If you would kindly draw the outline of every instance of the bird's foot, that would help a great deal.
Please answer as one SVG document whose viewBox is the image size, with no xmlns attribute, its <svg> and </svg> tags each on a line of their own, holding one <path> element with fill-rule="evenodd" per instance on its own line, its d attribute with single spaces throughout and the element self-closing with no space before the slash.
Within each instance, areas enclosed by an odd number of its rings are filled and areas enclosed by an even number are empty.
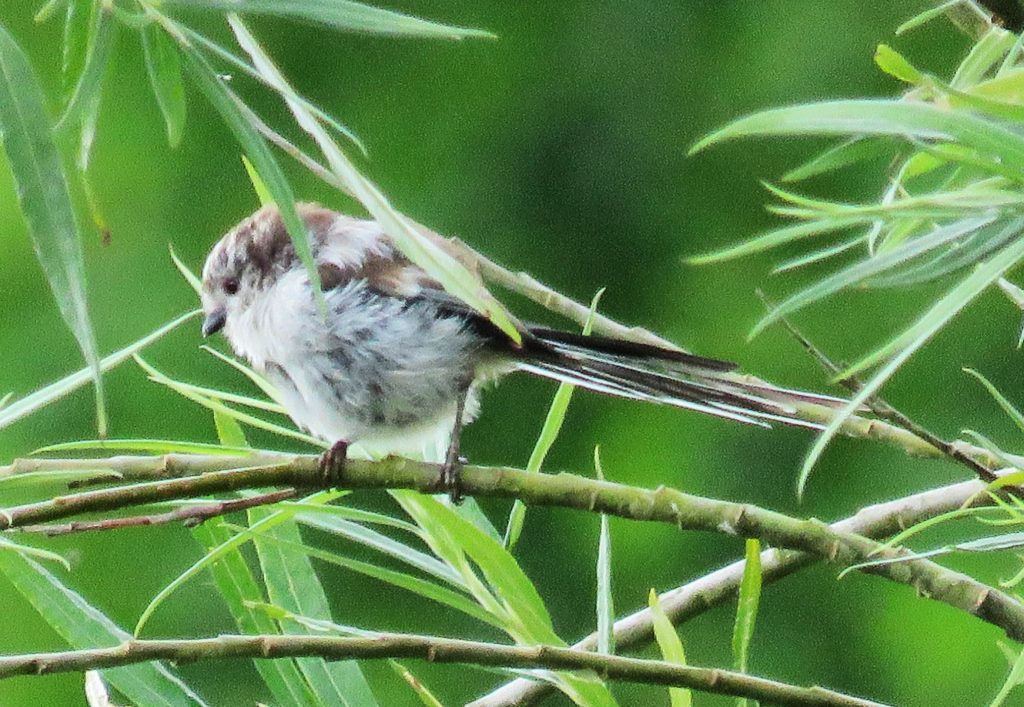
<svg viewBox="0 0 1024 707">
<path fill-rule="evenodd" d="M 457 449 L 454 454 L 449 453 L 446 458 L 440 470 L 439 479 L 439 486 L 448 493 L 449 498 L 453 505 L 457 505 L 461 504 L 463 500 L 462 488 L 460 476 L 461 469 L 466 460 L 458 455 Z"/>
<path fill-rule="evenodd" d="M 340 439 L 321 455 L 319 463 L 319 469 L 324 489 L 332 489 L 339 487 L 342 481 L 346 462 L 349 443 Z"/>
</svg>

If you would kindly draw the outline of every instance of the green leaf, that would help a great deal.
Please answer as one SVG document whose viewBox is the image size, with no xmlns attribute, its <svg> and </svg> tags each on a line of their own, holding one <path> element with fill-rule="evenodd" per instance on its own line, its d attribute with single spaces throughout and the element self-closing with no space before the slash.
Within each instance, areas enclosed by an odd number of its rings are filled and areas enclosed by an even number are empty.
<svg viewBox="0 0 1024 707">
<path fill-rule="evenodd" d="M 1014 661 L 1008 676 L 997 695 L 990 704 L 990 707 L 1001 707 L 1009 696 L 1010 692 L 1024 683 L 1024 649 L 1017 656 Z"/>
<path fill-rule="evenodd" d="M 615 653 L 615 638 L 614 634 L 615 612 L 612 591 L 611 566 L 611 543 L 608 514 L 602 513 L 600 517 L 600 529 L 597 564 L 597 600 L 596 604 L 598 644 L 598 652 L 611 655 Z M 600 458 L 599 447 L 595 447 L 594 454 L 595 471 L 598 479 L 603 480 L 604 476 Z"/>
<path fill-rule="evenodd" d="M 206 568 L 228 555 L 253 538 L 258 532 L 285 522 L 294 517 L 297 510 L 279 507 L 273 513 L 247 529 L 222 542 L 180 574 L 159 592 L 154 597 L 140 615 L 134 630 L 134 636 L 138 636 L 156 609 L 186 582 Z M 304 501 L 312 503 L 326 503 L 344 494 L 336 491 L 322 491 L 307 497 Z"/>
<path fill-rule="evenodd" d="M 48 0 L 36 13 L 33 18 L 35 23 L 45 23 L 54 16 L 59 9 L 67 3 L 67 0 Z"/>
<path fill-rule="evenodd" d="M 924 78 L 923 74 L 904 57 L 886 44 L 879 44 L 876 49 L 874 60 L 882 71 L 904 82 L 916 85 L 921 83 Z"/>
<path fill-rule="evenodd" d="M 964 372 L 972 376 L 978 380 L 995 400 L 999 406 L 1021 431 L 1024 432 L 1024 415 L 984 376 L 976 370 L 968 368 L 963 368 Z"/>
<path fill-rule="evenodd" d="M 417 695 L 425 707 L 444 707 L 444 705 L 431 693 L 429 689 L 404 666 L 400 663 L 394 660 L 389 660 L 389 663 L 392 668 L 413 690 Z"/>
<path fill-rule="evenodd" d="M 501 630 L 504 626 L 497 620 L 464 595 L 415 576 L 351 558 L 338 553 L 318 549 L 292 539 L 287 539 L 274 534 L 260 532 L 258 537 L 260 541 L 276 544 L 286 550 L 324 561 L 416 594 L 435 602 L 462 612 L 469 616 Z"/>
<path fill-rule="evenodd" d="M 782 176 L 782 180 L 786 182 L 801 181 L 811 177 L 830 172 L 855 164 L 862 161 L 886 155 L 891 156 L 893 147 L 890 141 L 882 139 L 873 139 L 856 137 L 841 143 L 812 158 L 802 165 L 787 172 Z"/>
<path fill-rule="evenodd" d="M 951 111 L 927 104 L 877 99 L 865 99 L 815 103 L 769 110 L 736 120 L 702 139 L 690 150 L 691 154 L 723 141 L 742 137 L 776 135 L 840 135 L 844 136 L 873 135 L 932 141 L 958 142 L 973 149 L 981 156 L 1000 161 L 1020 177 L 1024 179 L 1024 136 L 986 119 L 965 111 Z"/>
<path fill-rule="evenodd" d="M 91 35 L 96 25 L 94 19 L 99 5 L 91 0 L 69 0 L 65 20 L 62 55 L 62 85 L 65 98 L 70 99 L 76 83 L 84 68 Z"/>
<path fill-rule="evenodd" d="M 131 636 L 78 594 L 67 587 L 54 575 L 31 559 L 13 552 L 0 552 L 0 570 L 47 623 L 74 649 L 82 649 L 115 646 L 129 639 Z M 206 703 L 160 663 L 149 662 L 103 670 L 103 677 L 132 703 L 156 707 L 203 705 Z"/>
<path fill-rule="evenodd" d="M 64 168 L 52 136 L 51 124 L 44 107 L 44 97 L 26 57 L 8 32 L 0 26 L 0 142 L 5 150 L 16 184 L 20 207 L 36 252 L 64 319 L 76 338 L 91 372 L 96 394 L 97 426 L 101 437 L 106 434 L 107 423 L 102 384 L 102 368 L 86 301 L 84 266 L 79 223 L 76 217 Z M 0 428 L 12 418 L 12 410 L 19 406 L 15 403 L 0 414 Z"/>
<path fill-rule="evenodd" d="M 254 449 L 247 447 L 228 447 L 221 445 L 172 440 L 142 439 L 106 439 L 102 440 L 80 440 L 44 446 L 33 451 L 34 455 L 51 452 L 91 450 L 111 450 L 145 452 L 156 454 L 194 454 L 224 456 L 240 456 L 254 454 Z"/>
<path fill-rule="evenodd" d="M 297 254 L 306 269 L 307 275 L 321 307 L 325 307 L 317 268 L 312 252 L 311 242 L 305 223 L 296 210 L 294 193 L 281 168 L 265 140 L 243 110 L 244 103 L 225 85 L 203 56 L 190 46 L 184 46 L 184 55 L 186 66 L 194 81 L 233 133 L 272 197 L 281 214 L 282 219 Z"/>
<path fill-rule="evenodd" d="M 905 22 L 898 27 L 895 34 L 899 35 L 918 27 L 926 23 L 935 18 L 942 16 L 946 11 L 955 6 L 961 4 L 962 0 L 948 0 L 937 6 L 928 8 Z"/>
<path fill-rule="evenodd" d="M 173 263 L 179 272 L 196 294 L 200 296 L 202 289 L 202 284 L 199 279 L 180 259 L 175 252 L 173 246 L 169 245 L 169 252 Z"/>
<path fill-rule="evenodd" d="M 796 240 L 847 229 L 864 222 L 859 216 L 848 218 L 832 218 L 800 223 L 773 230 L 751 239 L 713 252 L 690 257 L 687 262 L 694 265 L 703 265 L 748 255 L 777 247 Z M 864 238 L 859 238 L 854 242 L 860 242 Z"/>
<path fill-rule="evenodd" d="M 251 635 L 280 633 L 277 624 L 263 612 L 250 608 L 250 603 L 265 603 L 265 598 L 241 553 L 237 550 L 225 554 L 220 561 L 208 566 L 218 591 L 225 602 L 241 633 Z M 318 702 L 299 670 L 293 658 L 292 659 L 254 660 L 253 664 L 276 700 L 283 705 L 312 705 Z M 193 536 L 207 552 L 231 539 L 231 535 L 218 518 L 192 528 Z"/>
<path fill-rule="evenodd" d="M 526 466 L 526 472 L 538 473 L 543 465 L 547 455 L 560 433 L 575 386 L 567 383 L 560 383 L 553 398 L 539 435 Z M 525 519 L 526 507 L 520 500 L 516 499 L 510 512 L 504 539 L 505 546 L 511 548 L 515 546 L 520 536 Z M 601 288 L 593 297 L 587 319 L 583 328 L 583 335 L 590 335 L 596 309 L 605 290 Z"/>
<path fill-rule="evenodd" d="M 346 0 L 305 0 L 298 2 L 291 0 L 167 0 L 164 4 L 246 14 L 267 14 L 325 25 L 334 29 L 388 35 L 413 36 L 458 40 L 466 38 L 494 38 L 491 33 L 481 30 L 449 26 L 399 13 Z"/>
<path fill-rule="evenodd" d="M 292 429 L 234 409 L 215 399 L 194 391 L 195 386 L 178 382 L 163 374 L 136 355 L 135 359 L 139 366 L 149 374 L 151 380 L 168 387 L 183 396 L 211 410 L 218 411 L 238 421 L 253 427 L 307 443 L 313 446 L 322 448 L 326 446 L 323 441 Z"/>
<path fill-rule="evenodd" d="M 801 469 L 798 482 L 798 495 L 802 494 L 812 469 L 825 448 L 842 426 L 902 365 L 909 358 L 972 300 L 1024 257 L 1024 239 L 1019 239 L 1008 246 L 1000 253 L 981 265 L 942 297 L 913 325 L 893 341 L 846 370 L 840 376 L 848 376 L 880 361 L 888 359 L 887 363 L 858 391 L 846 405 L 837 412 L 815 442 Z"/>
<path fill-rule="evenodd" d="M 755 336 L 770 325 L 810 304 L 900 266 L 935 249 L 955 242 L 992 223 L 993 217 L 977 217 L 962 220 L 935 230 L 926 236 L 919 237 L 902 245 L 864 260 L 819 281 L 791 296 L 773 308 L 752 329 L 750 336 Z"/>
<path fill-rule="evenodd" d="M 248 443 L 245 435 L 241 427 L 238 422 L 221 411 L 217 410 L 213 410 L 214 422 L 218 437 L 222 445 L 230 447 L 248 447 Z"/>
<path fill-rule="evenodd" d="M 760 554 L 761 548 L 759 540 L 755 538 L 747 538 L 745 546 L 745 560 L 744 571 L 739 590 L 737 611 L 732 643 L 735 670 L 745 674 L 748 669 L 749 648 L 756 622 L 762 584 L 762 571 Z M 749 703 L 746 699 L 736 701 L 739 707 L 743 707 Z"/>
<path fill-rule="evenodd" d="M 246 156 L 243 154 L 241 158 L 248 177 L 260 202 L 261 206 L 273 205 L 274 201 L 270 192 L 254 167 Z"/>
<path fill-rule="evenodd" d="M 510 553 L 502 544 L 433 498 L 410 492 L 395 492 L 394 496 L 403 508 L 418 524 L 433 551 L 451 565 L 461 564 L 451 556 L 453 550 L 466 555 L 480 568 L 487 580 L 488 584 L 510 615 L 511 621 L 506 629 L 519 642 L 564 644 L 552 629 L 550 617 L 537 590 Z"/>
<path fill-rule="evenodd" d="M 25 397 L 17 400 L 0 411 L 0 429 L 67 395 L 92 379 L 92 369 L 86 368 L 44 387 Z M 106 371 L 118 365 L 139 351 L 200 313 L 196 310 L 180 316 L 120 350 L 100 360 L 100 371 Z"/>
<path fill-rule="evenodd" d="M 299 522 L 347 539 L 389 556 L 461 589 L 466 589 L 467 585 L 460 576 L 449 567 L 435 558 L 395 539 L 359 524 L 339 517 L 330 517 L 334 514 L 320 514 L 303 513 L 295 517 Z M 287 504 L 292 508 L 300 504 Z"/>
<path fill-rule="evenodd" d="M 70 572 L 71 568 L 70 563 L 62 556 L 54 552 L 39 548 L 12 542 L 0 535 L 0 550 L 18 553 L 27 558 L 33 558 L 57 563 L 64 567 L 64 569 Z M 0 478 L 1 484 L 5 479 Z"/>
<path fill-rule="evenodd" d="M 665 614 L 655 590 L 651 588 L 649 596 L 649 605 L 655 637 L 664 659 L 669 662 L 685 666 L 686 660 L 683 645 L 676 630 Z M 689 689 L 679 688 L 668 688 L 672 707 L 692 707 L 692 694 Z"/>
<path fill-rule="evenodd" d="M 99 2 L 92 14 L 94 22 L 90 30 L 84 54 L 84 63 L 66 108 L 55 126 L 55 130 L 60 131 L 81 123 L 84 114 L 95 113 L 98 105 L 102 82 L 112 50 L 117 29 L 110 10 Z"/>
<path fill-rule="evenodd" d="M 362 176 L 304 104 L 242 22 L 236 15 L 229 15 L 228 20 L 240 45 L 250 57 L 255 68 L 282 97 L 299 125 L 317 143 L 333 173 L 363 205 L 407 258 L 423 269 L 450 293 L 481 313 L 516 343 L 521 343 L 521 335 L 508 312 L 483 286 L 480 280 L 436 241 L 438 237 L 412 222 L 393 208 L 387 199 L 374 184 Z"/>
<path fill-rule="evenodd" d="M 1001 61 L 1008 51 L 1013 47 L 1016 40 L 1015 35 L 999 27 L 992 27 L 982 38 L 975 43 L 959 67 L 950 83 L 953 87 L 961 89 L 968 88 L 976 84 Z"/>
<path fill-rule="evenodd" d="M 330 610 L 326 595 L 303 546 L 299 529 L 294 522 L 289 521 L 261 529 L 255 536 L 255 544 L 269 598 L 271 602 L 292 612 L 320 620 L 331 620 Z M 297 664 L 320 701 L 326 705 L 377 705 L 376 701 L 368 684 L 355 660 L 329 661 L 315 657 L 297 658 Z M 262 508 L 248 510 L 250 524 L 255 525 L 274 515 L 278 511 Z M 282 623 L 283 633 L 301 635 L 311 634 L 311 629 L 294 622 L 286 621 Z"/>
<path fill-rule="evenodd" d="M 226 363 L 245 375 L 251 381 L 269 398 L 274 401 L 283 408 L 280 402 L 279 394 L 275 387 L 264 377 L 242 362 L 232 357 L 222 353 L 204 344 L 201 349 Z"/>
<path fill-rule="evenodd" d="M 151 87 L 165 122 L 169 145 L 173 148 L 179 145 L 182 137 L 186 120 L 186 105 L 180 57 L 174 42 L 157 23 L 150 23 L 140 31 L 146 65 Z"/>
</svg>

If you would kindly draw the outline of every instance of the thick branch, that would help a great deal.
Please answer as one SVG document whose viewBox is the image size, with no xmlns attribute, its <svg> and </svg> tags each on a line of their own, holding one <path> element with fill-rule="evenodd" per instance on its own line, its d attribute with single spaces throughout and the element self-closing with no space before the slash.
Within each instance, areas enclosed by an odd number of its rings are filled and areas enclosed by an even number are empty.
<svg viewBox="0 0 1024 707">
<path fill-rule="evenodd" d="M 593 670 L 604 678 L 649 684 L 685 687 L 705 692 L 752 698 L 775 704 L 876 707 L 878 703 L 849 696 L 819 687 L 805 688 L 724 670 L 682 666 L 666 662 L 604 655 L 551 646 L 511 646 L 423 636 L 383 634 L 378 637 L 365 638 L 263 635 L 251 636 L 227 635 L 214 638 L 186 640 L 129 640 L 116 647 L 29 655 L 0 657 L 0 679 L 17 675 L 32 675 L 100 669 L 156 660 L 169 660 L 177 663 L 229 658 L 250 658 L 263 659 L 316 656 L 331 660 L 347 659 L 418 658 L 433 662 L 510 667 L 528 667 L 564 670 Z"/>
<path fill-rule="evenodd" d="M 887 537 L 917 523 L 968 504 L 978 505 L 990 503 L 988 496 L 982 493 L 985 485 L 977 481 L 970 481 L 863 508 L 855 515 L 832 524 L 834 530 L 877 538 Z M 745 568 L 745 561 L 741 560 L 660 595 L 659 603 L 674 626 L 678 625 L 713 608 L 735 600 Z M 521 707 L 535 702 L 550 693 L 552 687 L 547 683 L 520 678 L 508 683 L 472 703 L 469 707 Z M 766 584 L 788 576 L 820 559 L 806 552 L 770 549 L 761 553 L 762 581 Z M 613 630 L 617 649 L 626 650 L 650 643 L 654 639 L 652 617 L 649 609 L 644 609 L 616 621 Z M 572 646 L 580 650 L 596 650 L 598 635 L 593 633 Z"/>
<path fill-rule="evenodd" d="M 738 537 L 755 537 L 775 547 L 803 551 L 844 567 L 877 557 L 890 557 L 900 553 L 859 535 L 836 531 L 819 521 L 798 519 L 757 507 L 695 496 L 664 487 L 648 490 L 564 473 L 555 475 L 534 474 L 511 468 L 468 466 L 462 470 L 462 488 L 468 495 L 518 498 L 528 505 L 555 506 L 604 513 L 629 519 L 664 522 L 682 529 L 728 534 Z M 84 492 L 0 510 L 0 530 L 47 522 L 84 513 L 107 511 L 132 505 L 194 497 L 235 490 L 273 486 L 319 486 L 321 479 L 318 456 L 298 455 L 269 467 L 237 469 L 251 461 L 245 458 L 194 457 L 197 466 L 205 470 L 217 463 L 236 470 L 209 472 L 194 476 Z M 1006 594 L 926 560 L 912 560 L 862 569 L 913 587 L 923 596 L 939 600 L 1004 629 L 1013 640 L 1024 640 L 1024 606 Z M 439 492 L 439 466 L 395 457 L 376 462 L 349 460 L 337 485 L 343 488 L 411 489 L 426 493 Z M 117 464 L 136 478 L 148 473 L 163 474 L 168 465 L 159 457 L 118 457 Z M 179 473 L 189 467 L 189 456 L 177 457 Z M 49 460 L 49 468 L 63 469 L 69 460 Z M 90 460 L 94 468 L 103 468 L 107 460 Z"/>
</svg>

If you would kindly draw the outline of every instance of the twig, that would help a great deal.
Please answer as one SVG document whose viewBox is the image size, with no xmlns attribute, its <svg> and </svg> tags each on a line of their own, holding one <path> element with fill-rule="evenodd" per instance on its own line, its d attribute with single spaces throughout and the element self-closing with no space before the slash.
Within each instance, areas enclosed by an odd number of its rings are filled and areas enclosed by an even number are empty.
<svg viewBox="0 0 1024 707">
<path fill-rule="evenodd" d="M 513 468 L 465 466 L 460 479 L 467 495 L 517 498 L 529 505 L 562 507 L 609 514 L 629 519 L 669 523 L 683 530 L 696 530 L 747 538 L 755 537 L 776 547 L 804 551 L 841 566 L 849 566 L 876 557 L 891 557 L 900 553 L 858 535 L 836 531 L 819 521 L 797 519 L 759 507 L 694 496 L 664 487 L 650 490 L 567 474 L 534 474 Z M 318 486 L 322 481 L 317 455 L 296 455 L 288 462 L 262 468 L 204 473 L 198 476 L 83 492 L 0 510 L 0 530 L 47 522 L 84 513 L 98 512 L 158 501 L 197 497 L 226 491 L 277 486 Z M 896 563 L 866 567 L 862 571 L 915 587 L 920 595 L 941 601 L 1002 628 L 1013 640 L 1024 640 L 1024 606 L 1005 593 L 926 560 L 917 559 Z M 427 493 L 439 492 L 439 465 L 391 457 L 381 461 L 349 460 L 336 486 L 351 489 L 366 488 L 411 489 Z M 136 477 L 142 469 L 160 468 L 159 458 L 137 457 Z M 220 463 L 241 466 L 245 458 L 219 458 Z M 196 456 L 197 464 L 203 469 L 211 463 L 208 457 Z M 62 460 L 51 460 L 52 468 L 62 469 Z M 124 457 L 121 466 L 131 466 Z M 184 456 L 178 460 L 188 466 Z"/>
<path fill-rule="evenodd" d="M 163 513 L 126 517 L 119 517 L 87 521 L 76 521 L 64 524 L 47 524 L 22 526 L 19 531 L 54 536 L 81 532 L 109 530 L 131 527 L 147 526 L 181 522 L 187 527 L 194 527 L 211 518 L 242 510 L 275 503 L 294 497 L 297 490 L 289 488 L 245 498 L 213 501 L 180 508 Z"/>
<path fill-rule="evenodd" d="M 887 537 L 921 521 L 961 507 L 966 503 L 981 505 L 990 503 L 989 497 L 982 493 L 985 485 L 978 481 L 967 481 L 888 502 L 866 507 L 853 516 L 832 524 L 833 530 L 876 538 Z M 678 625 L 713 608 L 734 600 L 745 570 L 745 561 L 741 560 L 660 595 L 659 603 L 674 626 Z M 531 704 L 549 694 L 554 688 L 547 683 L 519 677 L 471 703 L 468 707 L 520 707 Z M 808 553 L 771 549 L 761 552 L 762 580 L 765 584 L 787 577 L 820 559 Z M 654 640 L 651 610 L 643 609 L 615 622 L 613 631 L 617 648 L 621 650 L 635 649 Z M 594 632 L 572 646 L 580 650 L 596 650 L 598 635 Z"/>
<path fill-rule="evenodd" d="M 998 477 L 995 469 L 979 461 L 966 453 L 960 443 L 956 443 L 945 440 L 894 407 L 879 395 L 874 395 L 864 401 L 873 413 L 916 436 L 955 461 L 967 467 L 981 479 L 987 482 L 995 481 Z M 813 358 L 842 386 L 855 393 L 863 389 L 863 384 L 857 376 L 842 376 L 844 368 L 834 362 L 818 347 L 812 342 L 786 317 L 782 317 L 778 320 L 784 327 Z M 759 289 L 757 293 L 769 311 L 773 308 L 771 303 Z M 1024 495 L 1020 489 L 1015 489 L 1018 496 Z"/>
<path fill-rule="evenodd" d="M 605 678 L 641 683 L 685 687 L 706 692 L 752 698 L 775 704 L 808 705 L 843 707 L 877 707 L 879 703 L 850 696 L 819 687 L 801 687 L 725 670 L 683 666 L 662 661 L 603 655 L 552 646 L 510 646 L 463 640 L 400 634 L 380 634 L 373 637 L 343 637 L 260 635 L 225 635 L 213 638 L 182 640 L 129 640 L 116 647 L 26 655 L 0 657 L 0 678 L 99 669 L 157 660 L 168 660 L 178 663 L 230 658 L 266 659 L 315 656 L 330 660 L 351 659 L 418 658 L 432 662 L 511 667 L 528 667 L 567 670 L 592 670 Z"/>
</svg>

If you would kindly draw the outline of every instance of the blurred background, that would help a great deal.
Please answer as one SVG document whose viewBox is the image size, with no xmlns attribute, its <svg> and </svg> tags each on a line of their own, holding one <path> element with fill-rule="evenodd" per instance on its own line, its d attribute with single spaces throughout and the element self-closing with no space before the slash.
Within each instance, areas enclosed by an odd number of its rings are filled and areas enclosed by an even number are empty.
<svg viewBox="0 0 1024 707">
<path fill-rule="evenodd" d="M 736 360 L 748 371 L 781 384 L 828 391 L 823 373 L 783 331 L 774 328 L 749 343 L 745 334 L 763 311 L 753 289 L 778 297 L 818 274 L 770 276 L 786 251 L 695 269 L 683 257 L 731 243 L 777 224 L 759 180 L 772 180 L 826 144 L 802 139 L 730 143 L 691 158 L 686 150 L 700 136 L 739 115 L 770 106 L 828 98 L 892 95 L 901 89 L 871 62 L 877 42 L 892 43 L 918 65 L 944 76 L 968 48 L 966 40 L 941 19 L 897 39 L 893 29 L 929 4 L 779 0 L 740 3 L 591 1 L 493 3 L 390 0 L 388 6 L 441 21 L 491 30 L 499 39 L 452 43 L 336 34 L 282 21 L 254 18 L 251 25 L 299 89 L 356 131 L 370 152 L 359 164 L 404 213 L 582 301 L 604 286 L 603 312 L 626 322 L 646 326 L 701 354 Z M 102 352 L 113 351 L 197 303 L 169 260 L 168 243 L 196 270 L 218 236 L 258 206 L 232 136 L 192 89 L 185 141 L 169 151 L 135 37 L 121 31 L 106 85 L 90 179 L 111 233 L 108 244 L 96 232 L 85 241 L 90 305 Z M 801 504 L 795 499 L 795 474 L 813 436 L 805 431 L 750 429 L 688 413 L 578 394 L 546 468 L 591 475 L 593 447 L 600 443 L 606 476 L 646 487 L 660 484 L 826 520 L 848 515 L 864 505 L 965 478 L 965 470 L 947 463 L 918 461 L 869 441 L 839 439 L 824 456 Z M 993 696 L 1008 670 L 997 630 L 945 606 L 917 599 L 909 588 L 858 574 L 836 581 L 836 569 L 821 566 L 764 589 L 750 671 L 799 684 L 819 684 L 902 705 L 981 704 Z M 945 436 L 976 428 L 1011 450 L 1023 447 L 1015 431 L 961 366 L 976 367 L 1018 403 L 1024 399 L 1016 310 L 993 291 L 907 364 L 886 390 L 891 402 Z M 25 394 L 83 365 L 33 256 L 6 167 L 0 169 L 0 393 Z M 184 529 L 167 527 L 75 536 L 48 543 L 74 562 L 68 582 L 123 626 L 132 626 L 152 596 L 200 555 Z M 597 517 L 568 511 L 531 510 L 516 554 L 546 600 L 560 635 L 570 642 L 593 630 Z M 621 615 L 644 606 L 649 588 L 666 590 L 740 557 L 742 541 L 612 519 L 614 600 Z M 909 322 L 938 290 L 925 288 L 843 296 L 812 308 L 796 320 L 834 358 L 854 359 Z M 411 595 L 330 567 L 320 567 L 338 622 L 373 629 L 426 632 L 494 640 L 495 634 Z M 126 364 L 106 378 L 112 436 L 216 440 L 210 417 Z M 464 436 L 464 451 L 473 462 L 525 465 L 555 386 L 516 377 L 486 395 L 483 417 Z M 95 436 L 92 392 L 84 390 L 0 432 L 0 463 L 49 443 Z M 160 609 L 150 624 L 149 635 L 185 636 L 232 630 L 230 619 L 201 576 Z M 38 0 L 4 0 L 0 19 L 29 53 L 52 99 L 59 94 L 60 25 L 32 23 Z M 145 356 L 170 375 L 245 391 L 243 380 L 199 350 L 198 322 L 159 342 Z M 215 705 L 250 705 L 270 698 L 259 690 L 250 664 L 239 661 L 182 667 L 181 674 Z M 0 577 L 0 653 L 60 648 L 62 642 Z M 729 666 L 734 605 L 685 624 L 680 630 L 692 665 Z M 83 704 L 80 675 L 0 681 L 1 705 Z M 498 684 L 498 676 L 471 668 L 412 664 L 415 674 L 453 705 Z M 884 186 L 884 161 L 818 180 L 800 189 L 854 200 L 872 198 Z M 354 207 L 291 162 L 285 164 L 297 195 L 346 210 Z M 1018 560 L 1009 555 L 948 561 L 992 583 L 1016 573 Z M 285 110 L 271 96 L 238 79 L 235 84 L 274 125 L 290 126 Z M 622 685 L 614 689 L 624 704 L 668 704 L 666 691 Z M 215 15 L 178 13 L 217 37 L 227 38 Z M 417 704 L 412 692 L 395 679 L 389 704 Z M 522 316 L 558 321 L 510 296 L 505 300 Z M 382 493 L 361 493 L 354 502 L 391 509 Z M 509 504 L 484 502 L 491 519 L 503 525 Z M 254 432 L 255 443 L 298 449 Z M 730 704 L 726 699 L 696 694 L 697 704 Z"/>
</svg>

